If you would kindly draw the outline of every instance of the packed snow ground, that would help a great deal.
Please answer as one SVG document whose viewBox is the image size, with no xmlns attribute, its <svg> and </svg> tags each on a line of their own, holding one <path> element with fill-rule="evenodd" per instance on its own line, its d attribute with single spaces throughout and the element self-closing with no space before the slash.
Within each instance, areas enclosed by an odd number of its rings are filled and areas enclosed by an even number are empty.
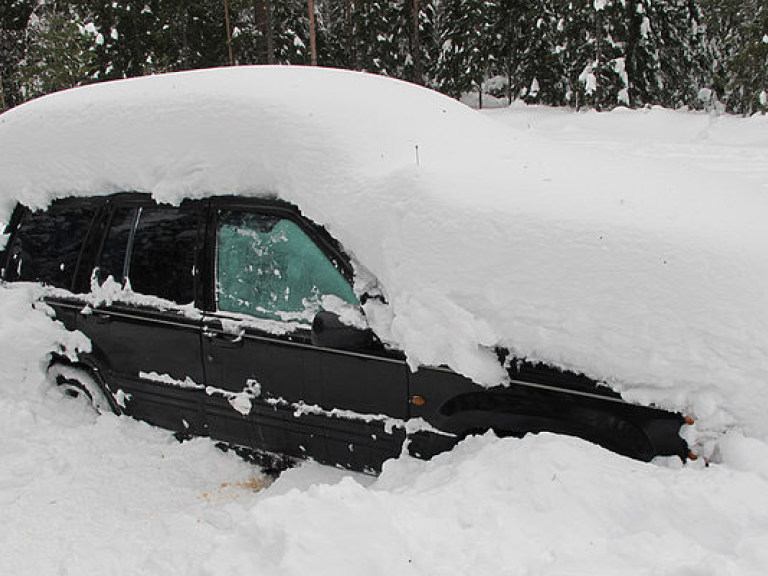
<svg viewBox="0 0 768 576">
<path fill-rule="evenodd" d="M 71 351 L 89 344 L 54 327 L 42 310 L 31 310 L 32 287 L 0 286 L 0 470 L 0 574 L 107 574 L 426 575 L 614 575 L 745 576 L 765 574 L 768 563 L 768 443 L 735 427 L 718 441 L 717 463 L 704 467 L 701 461 L 682 466 L 670 460 L 646 464 L 634 462 L 576 439 L 546 435 L 516 439 L 474 438 L 428 463 L 405 458 L 389 462 L 378 479 L 311 464 L 289 471 L 272 483 L 256 468 L 200 439 L 179 445 L 168 433 L 125 418 L 93 415 L 45 384 L 40 367 L 48 350 L 64 346 Z M 543 143 L 563 140 L 587 153 L 664 162 L 670 158 L 703 171 L 738 175 L 768 193 L 768 121 L 761 117 L 744 119 L 659 110 L 595 114 L 516 106 L 486 113 L 489 118 L 511 127 L 510 140 L 521 138 L 520 128 Z M 738 400 L 764 415 L 768 406 L 763 396 Z"/>
</svg>

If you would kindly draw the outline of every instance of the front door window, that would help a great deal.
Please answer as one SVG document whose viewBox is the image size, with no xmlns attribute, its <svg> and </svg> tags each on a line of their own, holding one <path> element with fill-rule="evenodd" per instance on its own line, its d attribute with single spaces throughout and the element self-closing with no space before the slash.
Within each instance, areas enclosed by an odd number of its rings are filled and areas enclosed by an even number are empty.
<svg viewBox="0 0 768 576">
<path fill-rule="evenodd" d="M 357 300 L 348 281 L 306 233 L 293 221 L 276 215 L 255 213 L 237 210 L 228 210 L 220 212 L 217 238 L 217 280 L 216 291 L 218 310 L 245 314 L 273 320 L 291 321 L 309 324 L 327 297 L 336 297 L 349 304 L 356 304 Z"/>
</svg>

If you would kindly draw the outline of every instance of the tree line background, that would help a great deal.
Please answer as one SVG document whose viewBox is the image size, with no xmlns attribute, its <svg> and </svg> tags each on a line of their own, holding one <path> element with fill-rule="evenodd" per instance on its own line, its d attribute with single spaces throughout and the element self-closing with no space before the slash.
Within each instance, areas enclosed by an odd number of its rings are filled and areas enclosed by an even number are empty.
<svg viewBox="0 0 768 576">
<path fill-rule="evenodd" d="M 164 72 L 224 65 L 265 64 L 314 64 L 367 71 L 420 83 L 457 97 L 469 92 L 488 95 L 550 105 L 607 109 L 621 105 L 633 107 L 657 104 L 669 107 L 715 108 L 741 114 L 768 111 L 768 0 L 113 0 L 0 0 L 0 111 L 37 96 L 86 83 Z"/>
</svg>

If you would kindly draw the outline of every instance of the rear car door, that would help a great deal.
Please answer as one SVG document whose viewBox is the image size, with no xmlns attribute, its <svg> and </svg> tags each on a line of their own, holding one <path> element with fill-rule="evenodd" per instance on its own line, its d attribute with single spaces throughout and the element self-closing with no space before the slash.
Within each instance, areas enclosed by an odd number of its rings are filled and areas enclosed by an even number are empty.
<svg viewBox="0 0 768 576">
<path fill-rule="evenodd" d="M 211 205 L 208 226 L 206 268 L 209 279 L 203 333 L 206 383 L 211 393 L 206 397 L 206 414 L 213 436 L 239 436 L 247 427 L 253 432 L 256 445 L 268 451 L 312 458 L 357 469 L 378 469 L 384 460 L 399 453 L 404 435 L 402 427 L 391 425 L 408 419 L 407 369 L 403 360 L 381 351 L 352 351 L 312 345 L 311 326 L 316 313 L 329 305 L 343 308 L 360 306 L 350 285 L 351 273 L 329 239 L 291 207 L 274 202 L 215 199 Z"/>
<path fill-rule="evenodd" d="M 200 344 L 201 313 L 195 307 L 196 256 L 203 229 L 203 203 L 187 202 L 178 207 L 156 205 L 147 196 L 127 195 L 110 200 L 100 248 L 92 265 L 91 290 L 88 306 L 81 306 L 77 327 L 91 339 L 93 348 L 87 359 L 100 370 L 111 391 L 125 411 L 133 416 L 172 430 L 197 434 L 205 434 L 202 406 L 204 383 Z"/>
</svg>

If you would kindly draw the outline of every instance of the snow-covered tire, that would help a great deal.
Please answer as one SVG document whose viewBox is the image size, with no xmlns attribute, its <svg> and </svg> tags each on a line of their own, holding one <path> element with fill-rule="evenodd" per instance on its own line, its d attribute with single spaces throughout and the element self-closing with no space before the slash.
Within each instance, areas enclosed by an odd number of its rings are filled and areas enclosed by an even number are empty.
<svg viewBox="0 0 768 576">
<path fill-rule="evenodd" d="M 52 364 L 47 371 L 49 381 L 55 385 L 66 396 L 80 401 L 86 404 L 98 413 L 109 413 L 115 411 L 113 403 L 109 399 L 100 385 L 90 373 L 84 369 L 62 364 Z"/>
</svg>

